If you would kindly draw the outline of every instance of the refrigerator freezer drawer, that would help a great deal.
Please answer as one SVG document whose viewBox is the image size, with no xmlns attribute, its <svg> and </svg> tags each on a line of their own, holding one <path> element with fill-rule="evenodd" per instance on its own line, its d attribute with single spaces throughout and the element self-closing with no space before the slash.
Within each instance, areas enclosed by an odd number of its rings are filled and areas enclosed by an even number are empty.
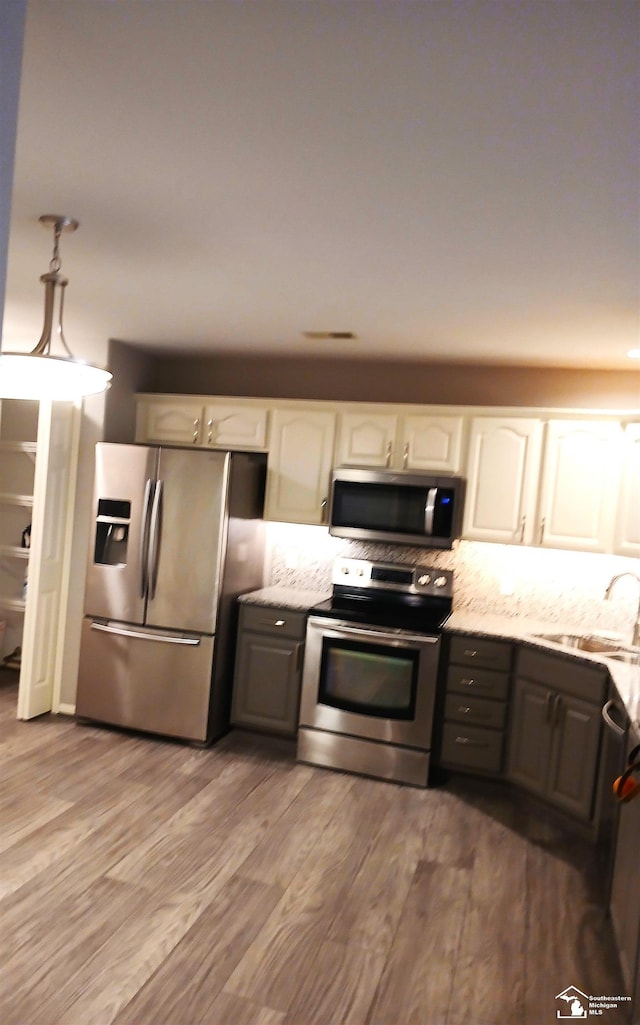
<svg viewBox="0 0 640 1025">
<path fill-rule="evenodd" d="M 76 711 L 78 716 L 104 723 L 204 743 L 207 735 L 214 637 L 209 635 L 184 635 L 178 632 L 160 631 L 123 623 L 85 619 L 83 625 Z"/>
</svg>

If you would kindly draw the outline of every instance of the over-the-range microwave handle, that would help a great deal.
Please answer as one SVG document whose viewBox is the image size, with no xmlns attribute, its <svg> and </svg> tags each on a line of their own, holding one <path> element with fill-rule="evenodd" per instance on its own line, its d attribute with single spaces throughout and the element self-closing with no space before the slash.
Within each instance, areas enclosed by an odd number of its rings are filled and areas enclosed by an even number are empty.
<svg viewBox="0 0 640 1025">
<path fill-rule="evenodd" d="M 432 536 L 433 532 L 434 514 L 438 488 L 436 487 L 430 487 L 427 491 L 424 513 L 424 532 L 426 536 Z"/>
<path fill-rule="evenodd" d="M 150 633 L 125 627 L 117 627 L 107 623 L 93 621 L 89 629 L 130 638 L 166 643 L 189 646 L 198 646 L 201 638 L 193 636 L 178 636 L 169 634 L 155 633 Z"/>
<path fill-rule="evenodd" d="M 329 620 L 322 617 L 309 617 L 309 624 L 320 628 L 327 637 L 334 634 L 359 636 L 382 641 L 400 647 L 408 647 L 415 643 L 424 644 L 438 644 L 441 635 L 419 634 L 412 634 L 404 631 L 400 633 L 382 630 L 364 625 L 355 627 L 344 622 L 336 620 Z"/>
<path fill-rule="evenodd" d="M 141 519 L 140 536 L 140 598 L 144 600 L 146 598 L 148 586 L 148 561 L 149 539 L 150 511 L 150 504 L 153 487 L 153 480 L 148 478 L 145 484 L 145 488 L 143 500 L 143 511 Z"/>
</svg>

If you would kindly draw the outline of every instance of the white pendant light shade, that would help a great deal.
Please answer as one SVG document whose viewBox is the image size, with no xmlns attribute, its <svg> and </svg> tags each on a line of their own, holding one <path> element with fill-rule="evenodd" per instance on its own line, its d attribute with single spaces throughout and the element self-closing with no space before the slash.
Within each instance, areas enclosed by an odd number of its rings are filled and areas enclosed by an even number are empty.
<svg viewBox="0 0 640 1025">
<path fill-rule="evenodd" d="M 109 387 L 112 377 L 111 373 L 97 366 L 69 358 L 29 353 L 12 353 L 0 353 L 0 398 L 10 398 L 38 400 L 70 400 L 103 392 Z"/>
<path fill-rule="evenodd" d="M 60 273 L 59 241 L 62 231 L 74 231 L 79 223 L 71 218 L 55 215 L 42 215 L 39 220 L 45 225 L 54 227 L 54 249 L 48 272 L 40 277 L 45 286 L 44 326 L 40 340 L 31 353 L 0 351 L 0 398 L 40 400 L 72 400 L 102 392 L 110 386 L 112 374 L 101 367 L 75 359 L 67 346 L 62 329 L 64 290 L 68 282 Z M 62 356 L 50 352 L 53 333 L 53 320 L 56 297 L 58 301 L 58 315 L 55 333 L 63 350 Z"/>
</svg>

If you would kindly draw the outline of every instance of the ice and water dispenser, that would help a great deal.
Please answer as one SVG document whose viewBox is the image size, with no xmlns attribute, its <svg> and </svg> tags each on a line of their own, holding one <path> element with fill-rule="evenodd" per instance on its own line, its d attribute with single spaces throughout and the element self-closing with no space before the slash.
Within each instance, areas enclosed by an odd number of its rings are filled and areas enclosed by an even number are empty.
<svg viewBox="0 0 640 1025">
<path fill-rule="evenodd" d="M 96 522 L 96 534 L 94 556 L 94 563 L 114 566 L 126 564 L 129 533 L 131 522 L 131 502 L 123 500 L 99 499 Z"/>
</svg>

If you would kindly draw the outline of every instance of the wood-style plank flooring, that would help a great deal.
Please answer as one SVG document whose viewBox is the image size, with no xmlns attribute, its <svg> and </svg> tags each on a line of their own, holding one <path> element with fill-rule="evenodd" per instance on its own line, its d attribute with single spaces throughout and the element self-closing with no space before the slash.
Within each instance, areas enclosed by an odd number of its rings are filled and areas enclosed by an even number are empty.
<svg viewBox="0 0 640 1025">
<path fill-rule="evenodd" d="M 46 716 L 28 723 L 15 721 L 16 685 L 0 684 L 0 1021 L 5 1025 L 422 1025 L 548 1025 L 556 1021 L 556 994 L 572 984 L 588 995 L 623 993 L 593 849 L 555 819 L 497 783 L 458 778 L 424 791 L 298 765 L 289 749 L 235 733 L 206 750 L 75 723 L 69 718 Z M 628 1025 L 621 1008 L 598 1017 L 603 1024 Z"/>
</svg>

